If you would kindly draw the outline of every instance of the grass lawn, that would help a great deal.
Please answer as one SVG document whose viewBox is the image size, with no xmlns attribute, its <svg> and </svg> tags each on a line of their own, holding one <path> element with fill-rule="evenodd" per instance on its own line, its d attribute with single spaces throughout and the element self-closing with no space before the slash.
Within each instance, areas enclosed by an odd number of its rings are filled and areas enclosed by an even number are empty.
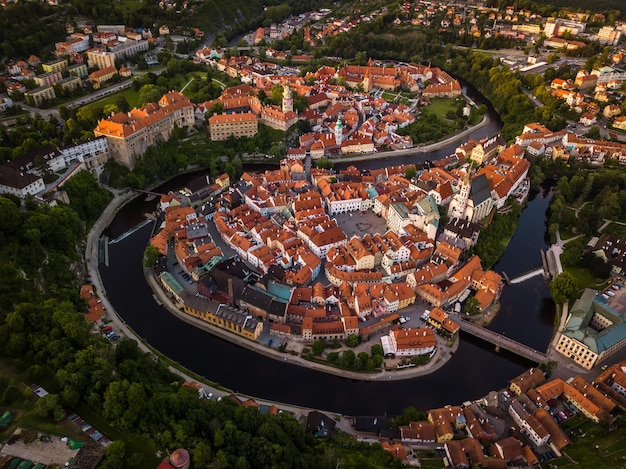
<svg viewBox="0 0 626 469">
<path fill-rule="evenodd" d="M 387 101 L 392 102 L 404 104 L 408 104 L 409 98 L 408 94 L 401 92 L 400 93 L 396 92 L 395 92 L 386 91 L 382 93 L 381 97 Z"/>
<path fill-rule="evenodd" d="M 138 106 L 139 102 L 139 92 L 132 87 L 127 89 L 88 104 L 88 106 L 93 107 L 103 107 L 109 104 L 116 104 L 116 100 L 120 95 L 124 96 L 129 104 L 131 109 Z"/>
<path fill-rule="evenodd" d="M 136 11 L 142 4 L 142 0 L 118 0 L 119 5 L 122 10 L 128 13 L 132 13 Z"/>
<path fill-rule="evenodd" d="M 443 468 L 444 466 L 443 459 L 444 458 L 440 457 L 438 458 L 434 458 L 430 459 L 424 458 L 420 458 L 421 468 L 425 468 L 429 469 L 430 468 L 436 469 Z"/>
<path fill-rule="evenodd" d="M 613 234 L 621 238 L 625 238 L 626 236 L 626 226 L 614 223 L 610 223 L 603 231 L 603 233 Z"/>
<path fill-rule="evenodd" d="M 613 430 L 609 431 L 601 425 L 595 424 L 591 422 L 583 422 L 573 428 L 574 442 L 571 446 L 564 448 L 564 452 L 574 461 L 576 462 L 575 467 L 583 469 L 600 467 L 598 463 L 602 460 L 601 467 L 607 468 L 613 468 L 624 467 L 624 460 L 626 457 L 626 428 L 623 424 Z M 567 458 L 562 458 L 555 463 L 560 467 L 573 467 L 572 462 Z M 549 461 L 554 464 L 556 461 Z M 585 437 L 581 437 L 584 433 Z"/>
<path fill-rule="evenodd" d="M 443 119 L 448 111 L 456 112 L 459 104 L 456 99 L 448 98 L 433 98 L 427 106 L 423 108 L 423 111 L 427 111 L 432 113 Z"/>
<path fill-rule="evenodd" d="M 583 289 L 588 287 L 591 288 L 597 288 L 596 278 L 586 269 L 581 267 L 568 267 L 564 269 L 564 270 L 570 273 L 576 280 L 579 288 Z"/>
<path fill-rule="evenodd" d="M 188 155 L 204 151 L 208 151 L 211 147 L 212 142 L 209 137 L 205 132 L 198 132 L 198 133 L 186 138 L 179 143 L 178 147 L 180 151 Z"/>
</svg>

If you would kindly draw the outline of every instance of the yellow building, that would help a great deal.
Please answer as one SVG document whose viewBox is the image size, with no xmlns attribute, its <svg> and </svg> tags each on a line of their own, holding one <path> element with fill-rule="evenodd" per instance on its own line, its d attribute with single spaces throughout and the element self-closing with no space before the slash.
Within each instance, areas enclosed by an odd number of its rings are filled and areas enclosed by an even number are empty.
<svg viewBox="0 0 626 469">
<path fill-rule="evenodd" d="M 256 320 L 246 312 L 237 308 L 223 304 L 219 304 L 200 297 L 190 295 L 185 297 L 184 302 L 184 311 L 189 314 L 208 323 L 253 341 L 257 340 L 263 329 L 263 322 Z M 216 307 L 216 311 L 212 311 Z"/>
<path fill-rule="evenodd" d="M 616 129 L 625 130 L 626 132 L 626 117 L 622 116 L 620 116 L 615 119 L 612 125 L 612 127 Z"/>
<path fill-rule="evenodd" d="M 59 59 L 42 64 L 43 71 L 48 73 L 53 72 L 62 71 L 66 69 L 68 65 L 68 63 L 66 59 Z"/>
<path fill-rule="evenodd" d="M 90 74 L 89 77 L 90 82 L 92 83 L 95 89 L 99 88 L 101 84 L 109 80 L 118 74 L 117 68 L 113 67 L 108 67 L 96 71 Z"/>
<path fill-rule="evenodd" d="M 168 272 L 164 272 L 159 275 L 159 279 L 165 291 L 172 295 L 175 300 L 179 303 L 183 302 L 182 296 L 184 293 L 184 289 L 174 277 Z"/>
<path fill-rule="evenodd" d="M 115 54 L 111 53 L 99 48 L 94 48 L 87 51 L 87 55 L 88 65 L 91 68 L 96 67 L 100 69 L 104 69 L 108 67 L 115 67 Z"/>
<path fill-rule="evenodd" d="M 606 304 L 596 290 L 590 289 L 585 289 L 582 295 L 571 308 L 569 316 L 556 346 L 556 351 L 575 362 L 586 369 L 590 369 L 597 363 L 601 362 L 626 347 L 626 324 L 619 313 Z"/>
<path fill-rule="evenodd" d="M 237 138 L 254 136 L 258 131 L 258 119 L 253 113 L 247 112 L 248 113 L 228 114 L 220 114 L 209 117 L 209 129 L 212 140 L 222 141 L 227 139 L 231 136 Z"/>
</svg>

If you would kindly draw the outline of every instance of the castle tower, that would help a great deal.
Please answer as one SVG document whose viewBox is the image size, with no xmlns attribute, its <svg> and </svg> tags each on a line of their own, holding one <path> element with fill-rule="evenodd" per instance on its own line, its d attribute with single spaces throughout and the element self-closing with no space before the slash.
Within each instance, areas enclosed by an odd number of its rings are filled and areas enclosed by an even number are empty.
<svg viewBox="0 0 626 469">
<path fill-rule="evenodd" d="M 336 145 L 340 147 L 343 139 L 343 126 L 341 118 L 341 115 L 339 115 L 334 129 Z"/>
<path fill-rule="evenodd" d="M 285 85 L 284 88 L 282 105 L 282 109 L 283 113 L 292 112 L 293 110 L 293 96 L 290 87 L 287 85 Z"/>
</svg>

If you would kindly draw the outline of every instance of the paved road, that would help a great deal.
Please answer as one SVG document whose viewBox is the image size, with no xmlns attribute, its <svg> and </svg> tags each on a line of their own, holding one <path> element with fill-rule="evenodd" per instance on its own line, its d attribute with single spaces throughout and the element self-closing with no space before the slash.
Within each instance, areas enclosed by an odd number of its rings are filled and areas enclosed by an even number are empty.
<svg viewBox="0 0 626 469">
<path fill-rule="evenodd" d="M 548 358 L 546 354 L 533 349 L 512 339 L 491 330 L 475 324 L 470 321 L 461 319 L 459 315 L 454 315 L 457 323 L 460 325 L 462 331 L 466 332 L 489 342 L 500 347 L 537 363 L 542 363 L 546 362 Z"/>
<path fill-rule="evenodd" d="M 383 152 L 372 153 L 370 154 L 347 157 L 331 158 L 331 161 L 339 163 L 346 163 L 371 160 L 376 160 L 406 155 L 412 155 L 418 153 L 428 153 L 443 148 L 468 136 L 477 130 L 489 124 L 490 120 L 489 116 L 485 115 L 481 122 L 445 139 L 435 143 L 427 145 L 422 145 L 406 149 Z"/>
<path fill-rule="evenodd" d="M 113 85 L 102 89 L 90 94 L 65 103 L 65 106 L 69 109 L 79 106 L 82 106 L 98 100 L 122 90 L 127 89 L 133 86 L 133 80 L 129 79 Z"/>
</svg>

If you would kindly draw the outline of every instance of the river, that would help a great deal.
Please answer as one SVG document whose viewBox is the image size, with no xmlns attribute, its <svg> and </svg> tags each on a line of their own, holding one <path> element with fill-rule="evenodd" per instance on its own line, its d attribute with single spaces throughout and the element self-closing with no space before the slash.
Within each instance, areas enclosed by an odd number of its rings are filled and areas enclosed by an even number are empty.
<svg viewBox="0 0 626 469">
<path fill-rule="evenodd" d="M 449 404 L 456 404 L 483 396 L 488 392 L 506 386 L 508 380 L 528 367 L 529 363 L 509 354 L 493 352 L 493 347 L 462 334 L 458 351 L 448 364 L 430 375 L 404 381 L 378 382 L 360 382 L 322 373 L 268 358 L 215 337 L 180 320 L 155 303 L 142 271 L 142 255 L 153 227 L 151 223 L 115 244 L 109 245 L 109 266 L 100 265 L 100 272 L 109 298 L 120 316 L 152 346 L 187 368 L 234 391 L 276 401 L 339 412 L 348 415 L 397 414 L 410 405 L 423 410 Z M 501 300 L 501 310 L 489 327 L 539 350 L 545 350 L 551 337 L 554 306 L 550 298 L 547 282 L 540 276 L 505 288 Z M 539 250 L 546 249 L 546 214 L 551 194 L 542 192 L 532 198 L 523 212 L 517 229 L 506 251 L 494 268 L 497 272 L 506 271 L 511 279 L 541 265 Z M 106 232 L 112 240 L 134 227 L 144 219 L 143 214 L 154 210 L 156 199 L 148 202 L 140 196 L 122 209 Z M 432 153 L 359 163 L 360 168 L 371 168 L 437 159 L 452 154 L 456 144 Z M 473 137 L 478 139 L 496 134 L 502 125 L 490 107 L 491 123 Z M 179 188 L 192 176 L 184 175 L 173 179 L 156 190 L 162 192 Z M 482 103 L 483 99 L 470 87 L 468 93 L 475 102 Z"/>
<path fill-rule="evenodd" d="M 350 415 L 397 413 L 409 405 L 422 409 L 461 402 L 485 395 L 489 390 L 502 388 L 510 378 L 522 372 L 529 364 L 508 354 L 495 353 L 492 347 L 463 335 L 458 351 L 446 366 L 427 376 L 405 381 L 381 382 L 359 382 L 321 373 L 268 358 L 215 337 L 178 319 L 156 304 L 144 279 L 141 265 L 142 255 L 152 228 L 151 223 L 116 244 L 109 245 L 109 267 L 101 266 L 100 271 L 109 298 L 122 318 L 152 346 L 191 370 L 236 391 L 268 399 L 315 408 L 331 410 Z M 501 300 L 501 310 L 489 327 L 540 350 L 545 349 L 550 339 L 554 312 L 546 281 L 540 276 L 505 288 Z M 516 276 L 541 265 L 539 249 L 548 247 L 545 238 L 545 222 L 550 194 L 540 193 L 531 200 L 522 214 L 518 228 L 507 249 L 495 269 Z M 122 209 L 107 232 L 112 239 L 137 224 L 137 216 L 154 207 L 156 200 L 146 203 L 142 197 Z M 181 180 L 168 182 L 168 187 L 179 187 Z"/>
<path fill-rule="evenodd" d="M 360 382 L 322 373 L 268 358 L 215 337 L 180 320 L 155 303 L 150 289 L 145 282 L 141 264 L 143 251 L 150 236 L 151 226 L 146 226 L 118 243 L 109 246 L 109 267 L 101 266 L 100 271 L 109 299 L 121 317 L 152 346 L 187 368 L 233 390 L 262 398 L 353 415 L 399 413 L 410 404 L 423 410 L 447 404 L 458 403 L 483 396 L 490 390 L 502 388 L 508 379 L 522 372 L 527 365 L 509 356 L 492 352 L 489 347 L 463 339 L 456 354 L 445 367 L 427 376 L 405 381 L 379 382 Z"/>
</svg>

